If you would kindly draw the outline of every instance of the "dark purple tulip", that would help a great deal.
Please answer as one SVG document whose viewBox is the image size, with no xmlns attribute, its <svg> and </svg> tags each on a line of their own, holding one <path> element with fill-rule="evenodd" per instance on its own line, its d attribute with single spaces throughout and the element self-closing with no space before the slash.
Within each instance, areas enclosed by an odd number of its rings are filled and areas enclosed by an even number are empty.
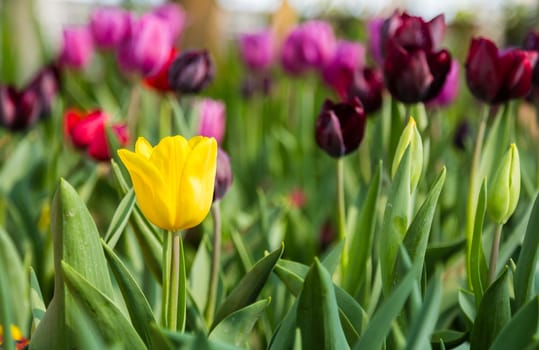
<svg viewBox="0 0 539 350">
<path fill-rule="evenodd" d="M 387 50 L 384 66 L 384 76 L 386 85 L 393 97 L 405 103 L 412 103 L 425 102 L 437 96 L 441 90 L 444 84 L 451 67 L 451 57 L 448 51 L 444 50 L 437 52 L 420 49 L 414 49 L 408 50 L 404 47 L 399 45 L 391 39 L 386 46 Z"/>
<path fill-rule="evenodd" d="M 352 82 L 354 73 L 359 67 L 364 65 L 365 57 L 365 48 L 360 44 L 355 42 L 341 41 L 337 45 L 334 55 L 327 65 L 323 68 L 322 73 L 325 82 L 330 86 L 341 96 L 345 96 L 348 88 Z"/>
<path fill-rule="evenodd" d="M 363 138 L 365 127 L 366 117 L 361 102 L 356 98 L 348 102 L 338 103 L 334 103 L 328 99 L 324 103 L 321 111 L 316 123 L 315 136 L 318 146 L 331 156 L 337 158 L 341 157 L 350 153 L 357 149 Z"/>
<path fill-rule="evenodd" d="M 428 102 L 428 106 L 447 106 L 451 104 L 457 96 L 459 83 L 459 74 L 460 70 L 459 65 L 457 61 L 453 59 L 451 63 L 451 67 L 446 79 L 443 87 L 438 95 L 434 98 Z"/>
<path fill-rule="evenodd" d="M 183 31 L 185 24 L 186 15 L 183 9 L 180 4 L 168 2 L 154 9 L 151 13 L 160 18 L 165 22 L 168 29 L 171 42 L 172 46 L 176 42 L 181 35 Z"/>
<path fill-rule="evenodd" d="M 92 57 L 94 49 L 93 44 L 93 40 L 88 27 L 84 26 L 85 27 L 72 27 L 64 28 L 63 33 L 63 41 L 60 56 L 60 62 L 66 66 L 77 69 L 82 69 L 89 63 Z"/>
<path fill-rule="evenodd" d="M 98 47 L 107 49 L 114 48 L 125 40 L 129 34 L 130 16 L 129 12 L 119 7 L 101 7 L 92 12 L 90 19 L 90 28 L 94 42 Z"/>
<path fill-rule="evenodd" d="M 336 44 L 334 33 L 329 23 L 316 20 L 310 20 L 298 26 L 291 31 L 283 43 L 281 55 L 281 60 L 283 67 L 288 73 L 296 75 L 304 72 L 310 68 L 322 69 L 333 56 Z"/>
<path fill-rule="evenodd" d="M 33 125 L 38 121 L 41 114 L 42 108 L 41 100 L 37 91 L 33 89 L 30 89 L 19 92 L 11 87 L 0 86 L 0 119 L 1 125 L 11 130 L 16 131 L 23 130 Z"/>
<path fill-rule="evenodd" d="M 218 151 L 217 156 L 216 175 L 215 180 L 213 202 L 217 201 L 223 198 L 226 193 L 232 184 L 233 176 L 232 172 L 229 158 L 226 152 L 219 148 Z"/>
<path fill-rule="evenodd" d="M 347 98 L 352 100 L 355 96 L 361 101 L 366 114 L 368 115 L 374 112 L 380 108 L 382 104 L 382 98 L 384 86 L 382 73 L 379 69 L 363 68 L 359 68 L 354 73 L 353 80 L 347 91 Z"/>
<path fill-rule="evenodd" d="M 532 73 L 537 57 L 536 52 L 511 49 L 500 52 L 493 42 L 484 38 L 474 38 L 471 42 L 466 63 L 466 78 L 468 86 L 473 95 L 479 99 L 492 105 L 506 102 L 511 99 L 525 97 L 530 92 L 532 79 Z"/>
<path fill-rule="evenodd" d="M 169 81 L 172 88 L 177 91 L 186 94 L 199 92 L 213 80 L 215 68 L 213 63 L 207 51 L 203 50 L 204 51 L 186 51 L 180 54 L 173 62 L 169 70 Z"/>
<path fill-rule="evenodd" d="M 24 90 L 28 90 L 31 89 L 36 91 L 40 99 L 41 99 L 42 109 L 40 117 L 45 117 L 50 114 L 54 101 L 60 89 L 60 71 L 56 64 L 49 64 L 39 71 L 26 87 Z"/>
<path fill-rule="evenodd" d="M 239 45 L 241 58 L 245 65 L 250 69 L 254 71 L 263 71 L 269 68 L 273 61 L 275 48 L 273 35 L 270 30 L 265 30 L 260 32 L 244 34 L 239 37 Z"/>
<path fill-rule="evenodd" d="M 532 51 L 539 52 L 539 33 L 532 31 L 530 31 L 526 36 L 524 42 L 523 49 L 526 50 Z M 532 79 L 532 83 L 537 86 L 538 84 L 539 86 L 539 64 L 535 64 L 534 66 Z"/>
<path fill-rule="evenodd" d="M 465 120 L 462 120 L 457 126 L 454 134 L 453 141 L 453 145 L 459 150 L 464 151 L 469 144 L 471 144 L 471 132 L 469 123 Z"/>
</svg>

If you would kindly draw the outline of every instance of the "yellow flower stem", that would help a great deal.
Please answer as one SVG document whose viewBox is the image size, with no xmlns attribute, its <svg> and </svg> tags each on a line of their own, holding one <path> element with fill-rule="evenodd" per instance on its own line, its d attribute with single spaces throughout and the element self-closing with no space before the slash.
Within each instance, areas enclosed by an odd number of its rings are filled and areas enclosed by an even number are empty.
<svg viewBox="0 0 539 350">
<path fill-rule="evenodd" d="M 337 222 L 338 238 L 339 242 L 344 240 L 343 250 L 341 256 L 341 274 L 340 279 L 343 280 L 345 271 L 347 267 L 348 261 L 348 248 L 346 240 L 346 231 L 345 227 L 346 223 L 345 216 L 345 209 L 344 186 L 344 160 L 342 156 L 336 160 L 336 172 L 337 206 Z"/>
<path fill-rule="evenodd" d="M 488 277 L 489 285 L 491 285 L 495 281 L 496 277 L 496 266 L 498 257 L 500 241 L 503 224 L 496 224 L 495 232 L 492 243 L 491 250 L 489 269 Z"/>
<path fill-rule="evenodd" d="M 213 220 L 212 259 L 210 279 L 209 287 L 208 302 L 205 311 L 206 321 L 209 326 L 213 321 L 216 304 L 217 291 L 219 276 L 219 269 L 221 250 L 221 218 L 219 200 L 213 203 L 211 212 Z"/>
</svg>

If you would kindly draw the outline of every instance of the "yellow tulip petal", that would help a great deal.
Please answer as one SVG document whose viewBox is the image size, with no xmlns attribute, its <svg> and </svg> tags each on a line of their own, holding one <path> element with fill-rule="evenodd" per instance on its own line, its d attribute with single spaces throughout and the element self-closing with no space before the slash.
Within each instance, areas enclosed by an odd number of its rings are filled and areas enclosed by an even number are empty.
<svg viewBox="0 0 539 350">
<path fill-rule="evenodd" d="M 197 138 L 193 141 L 194 147 L 189 154 L 184 167 L 180 181 L 181 185 L 177 194 L 178 202 L 175 225 L 183 230 L 197 225 L 207 216 L 212 202 L 216 169 L 217 147 L 217 143 L 215 139 L 211 138 L 205 138 L 199 139 Z"/>
<path fill-rule="evenodd" d="M 162 176 L 153 164 L 139 154 L 123 149 L 118 151 L 119 156 L 129 172 L 132 180 L 137 201 L 143 213 L 152 223 L 161 228 L 169 230 L 173 226 L 174 220 L 172 209 L 168 201 L 163 198 L 163 194 L 167 194 L 169 190 L 166 186 Z"/>
<path fill-rule="evenodd" d="M 139 137 L 136 142 L 135 145 L 135 152 L 143 156 L 147 159 L 150 159 L 153 150 L 153 146 L 143 137 Z"/>
<path fill-rule="evenodd" d="M 191 150 L 192 149 L 200 142 L 209 138 L 202 136 L 195 136 L 190 139 L 189 139 L 188 143 Z"/>
</svg>

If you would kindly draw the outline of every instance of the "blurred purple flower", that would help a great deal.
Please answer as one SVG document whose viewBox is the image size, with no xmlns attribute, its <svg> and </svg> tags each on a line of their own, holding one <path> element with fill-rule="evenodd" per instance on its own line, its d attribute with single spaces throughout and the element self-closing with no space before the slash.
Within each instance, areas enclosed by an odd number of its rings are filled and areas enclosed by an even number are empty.
<svg viewBox="0 0 539 350">
<path fill-rule="evenodd" d="M 60 56 L 60 61 L 62 65 L 77 69 L 82 69 L 87 65 L 92 57 L 94 49 L 93 44 L 93 40 L 89 28 L 85 26 L 79 27 L 68 27 L 63 29 L 63 41 Z"/>
<path fill-rule="evenodd" d="M 428 106 L 441 106 L 441 107 L 450 105 L 455 99 L 458 93 L 459 85 L 459 76 L 460 68 L 458 63 L 454 58 L 451 63 L 451 66 L 443 87 L 438 95 L 427 103 Z"/>
<path fill-rule="evenodd" d="M 528 32 L 525 38 L 523 48 L 525 50 L 534 51 L 539 53 L 539 33 L 538 33 L 534 31 L 529 31 L 531 32 Z M 539 64 L 536 62 L 534 66 L 532 79 L 532 83 L 536 86 L 539 86 Z"/>
<path fill-rule="evenodd" d="M 376 68 L 361 67 L 355 71 L 352 82 L 349 87 L 347 93 L 347 99 L 352 100 L 355 96 L 361 101 L 366 114 L 369 115 L 373 113 L 381 107 L 382 103 L 384 85 L 382 72 Z"/>
<path fill-rule="evenodd" d="M 523 97 L 529 94 L 531 88 L 533 68 L 537 59 L 537 52 L 514 49 L 503 50 L 501 53 L 493 42 L 484 38 L 474 38 L 471 42 L 466 62 L 466 78 L 468 86 L 473 95 L 479 99 L 492 105 L 506 102 L 511 99 Z"/>
<path fill-rule="evenodd" d="M 217 158 L 216 173 L 213 200 L 214 202 L 222 199 L 232 184 L 233 176 L 231 168 L 230 160 L 228 155 L 225 151 L 220 148 L 218 148 Z"/>
<path fill-rule="evenodd" d="M 207 86 L 213 79 L 215 72 L 214 64 L 206 50 L 197 51 L 195 50 L 183 52 L 173 61 L 169 70 L 168 78 L 171 88 L 181 93 L 185 94 L 198 92 Z"/>
<path fill-rule="evenodd" d="M 335 37 L 332 29 L 329 23 L 317 20 L 310 20 L 294 28 L 288 35 L 283 44 L 281 55 L 281 60 L 283 67 L 288 73 L 296 75 L 302 73 L 310 68 L 322 69 L 329 61 L 333 56 L 336 45 Z"/>
<path fill-rule="evenodd" d="M 182 33 L 184 28 L 185 24 L 186 15 L 181 5 L 174 3 L 168 2 L 154 9 L 152 13 L 163 20 L 166 24 L 169 30 L 169 34 L 172 45 L 178 40 Z"/>
<path fill-rule="evenodd" d="M 373 18 L 367 22 L 368 41 L 369 49 L 370 54 L 378 65 L 383 65 L 382 46 L 381 42 L 382 38 L 382 30 L 385 20 L 384 18 Z"/>
<path fill-rule="evenodd" d="M 359 67 L 364 65 L 365 59 L 365 48 L 360 43 L 347 41 L 340 41 L 337 45 L 336 49 L 332 58 L 324 68 L 323 67 L 322 74 L 324 79 L 328 85 L 334 88 L 341 98 L 345 96 L 348 89 L 353 80 L 354 73 Z"/>
<path fill-rule="evenodd" d="M 271 30 L 265 30 L 260 32 L 243 34 L 239 37 L 239 45 L 241 57 L 245 65 L 250 69 L 254 71 L 263 71 L 268 69 L 273 62 L 274 54 L 274 39 Z"/>
<path fill-rule="evenodd" d="M 198 101 L 196 107 L 198 111 L 198 134 L 203 136 L 215 138 L 220 145 L 225 132 L 226 124 L 226 109 L 225 104 L 221 101 L 206 98 Z"/>
<path fill-rule="evenodd" d="M 122 8 L 116 7 L 101 7 L 92 12 L 90 19 L 90 27 L 94 42 L 99 48 L 114 48 L 124 41 L 129 34 L 130 18 L 130 13 Z"/>
</svg>

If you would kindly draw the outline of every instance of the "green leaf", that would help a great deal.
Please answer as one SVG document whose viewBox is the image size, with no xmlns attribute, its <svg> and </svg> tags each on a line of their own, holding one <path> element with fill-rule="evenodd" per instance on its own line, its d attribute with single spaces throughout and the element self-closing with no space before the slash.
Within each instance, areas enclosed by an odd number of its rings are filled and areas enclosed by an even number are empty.
<svg viewBox="0 0 539 350">
<path fill-rule="evenodd" d="M 486 178 L 482 184 L 477 201 L 477 208 L 475 214 L 475 220 L 470 253 L 469 269 L 470 273 L 470 279 L 475 297 L 476 304 L 478 307 L 483 296 L 485 288 L 488 283 L 487 279 L 488 269 L 485 256 L 483 249 L 483 243 L 482 239 L 484 219 L 486 211 L 487 190 L 486 187 Z"/>
<path fill-rule="evenodd" d="M 485 292 L 480 304 L 472 330 L 470 340 L 471 344 L 471 348 L 478 349 L 488 349 L 503 327 L 510 321 L 511 317 L 510 301 L 507 268 L 502 274 Z"/>
<path fill-rule="evenodd" d="M 112 348 L 107 346 L 104 341 L 94 325 L 92 320 L 84 313 L 77 308 L 72 306 L 67 312 L 68 316 L 72 321 L 72 323 L 77 332 L 76 334 L 77 340 L 77 349 L 85 350 L 106 349 Z"/>
<path fill-rule="evenodd" d="M 43 317 L 46 311 L 46 309 L 41 290 L 34 270 L 30 266 L 30 301 L 33 319 L 32 326 L 35 330 L 39 324 Z"/>
<path fill-rule="evenodd" d="M 296 299 L 285 316 L 281 321 L 275 330 L 268 346 L 268 350 L 275 350 L 290 349 L 293 345 L 295 341 L 296 333 L 295 335 L 298 304 L 298 300 Z"/>
<path fill-rule="evenodd" d="M 178 321 L 177 328 L 180 332 L 184 332 L 186 324 L 187 304 L 187 286 L 186 271 L 185 254 L 183 246 L 183 240 L 180 236 L 180 249 L 179 260 L 180 258 L 178 276 L 179 281 L 178 288 L 178 297 L 177 316 Z"/>
<path fill-rule="evenodd" d="M 415 272 L 412 268 L 405 276 L 397 287 L 389 294 L 387 298 L 376 312 L 368 324 L 358 343 L 356 343 L 353 349 L 355 350 L 372 349 L 381 349 L 390 330 L 393 322 L 399 314 L 415 283 Z"/>
<path fill-rule="evenodd" d="M 386 204 L 383 222 L 380 232 L 379 242 L 384 242 L 378 246 L 382 276 L 384 295 L 388 295 L 392 289 L 392 283 L 394 279 L 395 265 L 398 251 L 407 230 L 409 222 L 409 208 L 411 200 L 410 195 L 410 170 L 411 166 L 410 149 L 408 146 L 403 156 L 390 188 L 390 190 Z"/>
<path fill-rule="evenodd" d="M 258 319 L 263 315 L 267 307 L 271 303 L 271 298 L 267 298 L 256 302 L 248 306 L 234 312 L 230 314 L 219 323 L 212 331 L 209 336 L 209 340 L 220 340 L 229 344 L 240 346 L 244 344 L 247 340 L 253 327 Z"/>
<path fill-rule="evenodd" d="M 189 278 L 189 289 L 199 311 L 200 310 L 205 310 L 206 308 L 209 290 L 209 286 L 211 266 L 211 256 L 208 247 L 208 236 L 204 235 L 200 243 L 191 267 Z"/>
<path fill-rule="evenodd" d="M 468 339 L 468 332 L 461 332 L 453 330 L 448 329 L 439 330 L 434 332 L 431 336 L 431 344 L 434 349 L 445 349 L 445 347 L 452 349 L 457 347 Z"/>
<path fill-rule="evenodd" d="M 119 308 L 115 305 L 113 301 L 97 289 L 87 280 L 66 262 L 62 261 L 62 268 L 65 278 L 65 282 L 77 303 L 89 316 L 99 333 L 108 344 L 114 344 L 115 342 L 122 341 L 124 348 L 133 349 L 146 349 L 144 343 L 128 320 L 123 315 Z"/>
<path fill-rule="evenodd" d="M 231 313 L 253 303 L 256 299 L 261 290 L 283 252 L 284 248 L 283 244 L 280 248 L 267 255 L 256 263 L 238 283 L 236 287 L 232 290 L 226 299 L 219 308 L 213 321 L 210 331 L 222 320 Z"/>
<path fill-rule="evenodd" d="M 149 325 L 156 322 L 149 304 L 146 298 L 130 272 L 107 244 L 102 241 L 103 248 L 110 267 L 120 288 L 121 292 L 134 327 L 141 338 L 148 347 L 152 348 L 151 332 Z"/>
<path fill-rule="evenodd" d="M 445 263 L 449 258 L 458 253 L 462 251 L 466 244 L 466 238 L 462 238 L 457 240 L 448 242 L 436 243 L 429 245 L 427 248 L 425 259 L 427 266 L 427 270 L 429 266 L 433 267 L 438 263 Z"/>
<path fill-rule="evenodd" d="M 406 348 L 410 350 L 428 348 L 431 336 L 437 321 L 442 293 L 441 273 L 438 269 L 436 273 L 433 277 L 426 291 L 421 308 L 417 314 L 413 315 L 412 323 L 407 335 Z"/>
<path fill-rule="evenodd" d="M 301 330 L 303 347 L 309 349 L 321 348 L 326 349 L 345 349 L 349 348 L 340 322 L 337 304 L 334 290 L 330 275 L 321 265 L 317 258 L 305 278 L 304 285 L 298 300 L 298 306 L 296 323 Z"/>
<path fill-rule="evenodd" d="M 133 189 L 130 189 L 124 197 L 120 202 L 114 214 L 110 223 L 106 234 L 105 235 L 105 242 L 112 248 L 114 248 L 121 235 L 124 231 L 128 223 L 136 201 L 135 195 Z"/>
<path fill-rule="evenodd" d="M 130 188 L 130 187 L 127 180 L 126 180 L 121 168 L 120 167 L 117 162 L 113 159 L 111 159 L 111 165 L 113 174 L 117 184 L 117 187 L 121 195 L 124 196 L 126 195 Z"/>
<path fill-rule="evenodd" d="M 376 221 L 376 209 L 380 193 L 382 165 L 381 161 L 371 182 L 356 225 L 351 229 L 347 231 L 351 236 L 346 238 L 350 241 L 348 257 L 349 256 L 348 267 L 344 276 L 343 286 L 351 295 L 355 295 L 365 279 L 367 263 L 372 251 L 372 243 Z"/>
<path fill-rule="evenodd" d="M 144 217 L 139 208 L 135 207 L 130 218 L 130 223 L 143 256 L 145 262 L 149 269 L 153 274 L 157 281 L 161 283 L 162 273 L 162 263 L 161 259 L 162 255 L 162 237 L 159 237 L 155 227 L 150 224 Z"/>
<path fill-rule="evenodd" d="M 535 338 L 537 333 L 539 324 L 539 297 L 536 297 L 524 305 L 505 326 L 499 333 L 492 344 L 490 350 L 523 349 L 537 340 Z"/>
<path fill-rule="evenodd" d="M 3 273 L 0 273 L 0 324 L 4 326 L 4 337 L 7 339 L 11 339 L 10 335 L 11 330 L 9 325 L 13 324 L 13 319 L 12 302 L 10 297 L 9 280 L 7 275 Z M 7 341 L 3 344 L 4 350 L 15 350 L 15 342 Z M 6 265 L 2 258 L 0 260 L 0 271 L 7 271 L 9 265 Z"/>
<path fill-rule="evenodd" d="M 532 298 L 533 293 L 532 289 L 535 284 L 535 273 L 539 250 L 539 236 L 537 233 L 537 229 L 539 226 L 539 196 L 536 195 L 533 208 L 529 220 L 526 233 L 519 256 L 514 276 L 515 302 L 516 311 L 517 310 Z"/>
<path fill-rule="evenodd" d="M 458 291 L 458 301 L 460 308 L 470 323 L 471 324 L 473 323 L 476 317 L 477 312 L 476 307 L 474 300 L 474 294 L 469 291 L 462 289 Z"/>
<path fill-rule="evenodd" d="M 344 241 L 340 241 L 340 242 L 331 248 L 322 258 L 322 263 L 326 269 L 330 274 L 333 274 L 339 264 L 341 256 L 344 246 Z"/>
<path fill-rule="evenodd" d="M 0 193 L 8 193 L 19 180 L 31 173 L 31 169 L 36 166 L 37 163 L 42 156 L 42 151 L 40 147 L 35 147 L 36 141 L 36 134 L 29 133 L 22 140 L 18 142 L 16 148 L 3 163 L 2 167 L 0 170 Z"/>
<path fill-rule="evenodd" d="M 114 295 L 107 264 L 100 242 L 100 237 L 91 215 L 81 199 L 69 183 L 61 179 L 54 197 L 51 212 L 51 229 L 53 236 L 54 264 L 55 271 L 54 294 L 45 314 L 32 338 L 31 348 L 42 349 L 62 349 L 74 346 L 72 337 L 64 336 L 72 325 L 66 315 L 66 311 L 75 306 L 71 295 L 64 285 L 64 275 L 62 271 L 62 260 L 79 274 L 95 289 L 110 299 Z"/>
<path fill-rule="evenodd" d="M 160 333 L 163 338 L 165 347 L 159 347 L 159 350 L 164 349 L 173 349 L 214 350 L 237 350 L 237 347 L 215 340 L 209 340 L 201 333 L 194 334 L 172 332 L 168 330 L 155 328 L 157 329 L 155 331 Z"/>
<path fill-rule="evenodd" d="M 406 233 L 403 244 L 411 260 L 416 272 L 416 279 L 420 280 L 422 271 L 433 219 L 439 197 L 445 180 L 446 172 L 445 168 L 443 168 L 419 210 L 413 220 L 409 228 Z M 402 259 L 396 261 L 393 285 L 396 285 L 406 269 L 402 264 Z"/>
</svg>

